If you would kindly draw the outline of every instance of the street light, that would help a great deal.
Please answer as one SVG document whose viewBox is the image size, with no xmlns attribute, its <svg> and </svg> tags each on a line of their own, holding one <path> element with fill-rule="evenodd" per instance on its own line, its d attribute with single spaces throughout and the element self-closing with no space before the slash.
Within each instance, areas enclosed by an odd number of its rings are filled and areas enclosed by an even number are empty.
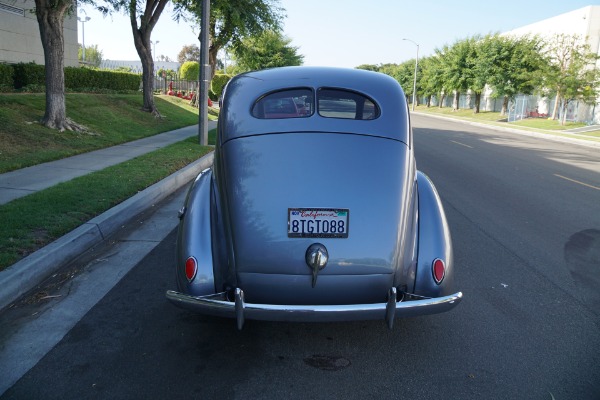
<svg viewBox="0 0 600 400">
<path fill-rule="evenodd" d="M 153 55 L 156 55 L 155 50 L 156 44 L 160 43 L 158 42 L 160 41 L 152 41 L 151 39 L 151 43 L 153 47 L 152 51 Z"/>
<path fill-rule="evenodd" d="M 77 17 L 77 18 L 82 24 L 82 60 L 85 64 L 85 30 L 84 26 L 85 22 L 88 22 L 91 18 L 89 17 L 84 9 L 80 9 L 79 11 L 84 13 L 86 18 L 82 19 L 81 17 Z"/>
<path fill-rule="evenodd" d="M 401 40 L 411 42 L 416 45 L 417 49 L 415 66 L 414 75 L 413 93 L 412 110 L 413 111 L 415 110 L 416 98 L 416 88 L 417 76 L 418 60 L 419 48 L 419 44 L 410 39 L 406 38 L 404 38 Z"/>
</svg>

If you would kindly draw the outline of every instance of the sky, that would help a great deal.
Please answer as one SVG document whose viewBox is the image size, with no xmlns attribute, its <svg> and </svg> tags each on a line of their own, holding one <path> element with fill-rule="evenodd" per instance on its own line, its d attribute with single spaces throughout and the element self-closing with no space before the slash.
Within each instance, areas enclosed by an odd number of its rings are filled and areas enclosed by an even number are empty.
<svg viewBox="0 0 600 400">
<path fill-rule="evenodd" d="M 471 0 L 424 0 L 420 1 L 392 0 L 280 0 L 280 5 L 285 9 L 284 34 L 304 57 L 304 65 L 319 66 L 355 67 L 362 64 L 400 63 L 416 57 L 417 46 L 413 43 L 419 43 L 419 58 L 434 54 L 435 49 L 474 35 L 507 31 L 567 12 L 591 5 L 600 5 L 592 0 L 511 0 L 493 1 Z M 84 23 L 78 22 L 79 43 L 83 43 L 83 33 L 85 30 L 85 46 L 97 45 L 105 60 L 139 60 L 134 44 L 128 17 L 121 14 L 106 17 L 89 7 L 80 7 L 79 17 L 90 17 L 89 21 Z M 152 33 L 155 56 L 165 55 L 175 61 L 179 52 L 184 45 L 198 44 L 198 29 L 183 21 L 173 22 L 171 9 L 167 6 Z"/>
</svg>

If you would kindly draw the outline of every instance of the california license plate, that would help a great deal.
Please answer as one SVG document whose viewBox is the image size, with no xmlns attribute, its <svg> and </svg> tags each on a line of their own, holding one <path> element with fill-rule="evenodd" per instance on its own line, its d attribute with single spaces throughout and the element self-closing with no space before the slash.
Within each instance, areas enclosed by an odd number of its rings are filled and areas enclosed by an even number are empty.
<svg viewBox="0 0 600 400">
<path fill-rule="evenodd" d="M 288 237 L 297 238 L 347 238 L 349 225 L 349 209 L 315 208 L 288 208 Z"/>
</svg>

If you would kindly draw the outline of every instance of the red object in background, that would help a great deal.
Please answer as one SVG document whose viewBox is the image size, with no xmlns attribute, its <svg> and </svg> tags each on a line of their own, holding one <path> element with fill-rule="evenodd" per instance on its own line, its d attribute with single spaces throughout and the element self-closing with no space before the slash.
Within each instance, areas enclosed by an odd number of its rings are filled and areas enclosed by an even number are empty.
<svg viewBox="0 0 600 400">
<path fill-rule="evenodd" d="M 208 106 L 211 107 L 213 106 L 212 100 L 209 98 L 208 99 Z"/>
</svg>

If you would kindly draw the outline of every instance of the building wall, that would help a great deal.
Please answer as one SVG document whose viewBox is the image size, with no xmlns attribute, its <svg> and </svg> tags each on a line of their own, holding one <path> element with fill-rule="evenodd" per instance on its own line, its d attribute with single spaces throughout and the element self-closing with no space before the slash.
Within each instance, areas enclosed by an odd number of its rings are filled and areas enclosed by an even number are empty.
<svg viewBox="0 0 600 400">
<path fill-rule="evenodd" d="M 550 41 L 555 34 L 577 35 L 587 41 L 591 51 L 600 55 L 600 6 L 588 6 L 516 29 L 503 34 L 509 36 L 538 35 Z M 571 113 L 567 113 L 567 117 L 575 120 L 600 123 L 600 108 L 599 106 L 580 104 L 571 106 L 575 109 Z M 551 114 L 552 110 L 553 99 L 540 99 L 537 108 Z M 596 64 L 596 68 L 600 68 L 600 59 Z"/>
<path fill-rule="evenodd" d="M 38 22 L 34 13 L 35 4 L 34 0 L 0 0 L 0 62 L 12 63 L 31 62 L 42 65 L 45 63 Z M 78 66 L 77 20 L 75 15 L 66 17 L 64 25 L 65 55 L 65 66 Z"/>
<path fill-rule="evenodd" d="M 107 69 L 116 69 L 120 67 L 125 67 L 130 68 L 133 72 L 138 73 L 142 73 L 142 65 L 141 60 L 110 60 L 106 59 L 101 61 L 100 68 Z M 172 70 L 178 72 L 180 67 L 180 63 L 167 61 L 154 60 L 154 73 L 161 69 Z"/>
</svg>

